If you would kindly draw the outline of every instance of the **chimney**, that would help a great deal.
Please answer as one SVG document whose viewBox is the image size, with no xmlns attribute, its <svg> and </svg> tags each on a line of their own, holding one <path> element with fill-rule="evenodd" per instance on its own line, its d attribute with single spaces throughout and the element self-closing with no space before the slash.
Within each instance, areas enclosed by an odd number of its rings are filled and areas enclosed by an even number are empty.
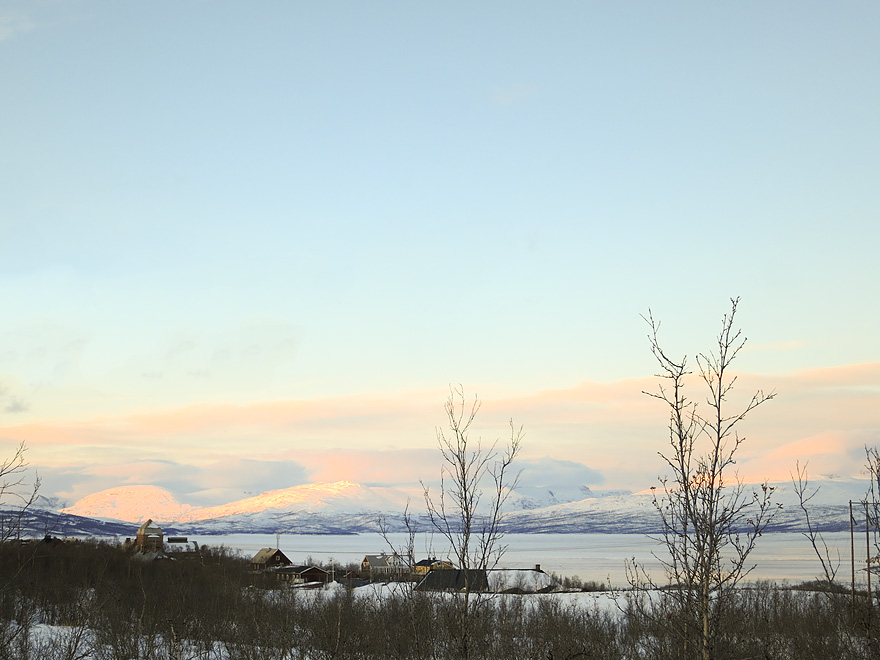
<svg viewBox="0 0 880 660">
<path fill-rule="evenodd" d="M 542 572 L 541 569 L 541 565 L 539 564 L 535 564 L 535 569 L 533 569 L 537 572 Z"/>
</svg>

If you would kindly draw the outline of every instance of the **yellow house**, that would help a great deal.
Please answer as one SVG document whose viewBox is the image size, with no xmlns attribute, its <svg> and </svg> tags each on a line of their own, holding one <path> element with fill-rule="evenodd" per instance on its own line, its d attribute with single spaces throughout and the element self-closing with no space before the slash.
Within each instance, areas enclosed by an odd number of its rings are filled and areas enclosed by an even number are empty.
<svg viewBox="0 0 880 660">
<path fill-rule="evenodd" d="M 424 575 L 433 570 L 447 570 L 454 569 L 454 565 L 450 562 L 433 558 L 422 560 L 415 564 L 414 570 L 417 575 Z"/>
</svg>

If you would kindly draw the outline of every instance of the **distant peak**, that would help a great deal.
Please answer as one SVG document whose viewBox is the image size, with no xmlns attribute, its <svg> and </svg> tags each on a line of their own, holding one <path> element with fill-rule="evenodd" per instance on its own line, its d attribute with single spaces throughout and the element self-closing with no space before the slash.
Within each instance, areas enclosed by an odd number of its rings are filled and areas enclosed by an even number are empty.
<svg viewBox="0 0 880 660">
<path fill-rule="evenodd" d="M 79 500 L 71 506 L 61 509 L 62 513 L 95 518 L 108 518 L 130 522 L 141 522 L 149 518 L 164 522 L 173 521 L 195 507 L 180 504 L 168 490 L 153 485 L 130 485 L 107 489 L 87 496 Z"/>
<path fill-rule="evenodd" d="M 241 515 L 247 516 L 262 515 L 275 516 L 295 511 L 351 512 L 405 510 L 406 495 L 393 489 L 368 487 L 350 480 L 341 481 L 304 484 L 273 490 L 218 506 L 198 507 L 180 504 L 169 491 L 156 486 L 144 485 L 124 486 L 107 489 L 83 498 L 70 507 L 60 510 L 64 513 L 94 518 L 106 518 L 140 523 L 149 518 L 159 523 L 182 523 Z"/>
</svg>

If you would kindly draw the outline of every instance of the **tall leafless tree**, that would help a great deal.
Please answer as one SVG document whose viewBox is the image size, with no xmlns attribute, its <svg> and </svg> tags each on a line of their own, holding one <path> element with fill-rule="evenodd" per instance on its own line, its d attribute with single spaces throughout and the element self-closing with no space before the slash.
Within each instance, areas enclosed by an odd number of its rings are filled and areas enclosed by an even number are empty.
<svg viewBox="0 0 880 660">
<path fill-rule="evenodd" d="M 426 484 L 422 483 L 430 525 L 446 540 L 463 577 L 463 589 L 459 595 L 459 625 L 460 637 L 457 641 L 456 655 L 467 659 L 471 654 L 472 623 L 484 601 L 483 595 L 474 591 L 476 572 L 496 567 L 505 550 L 502 526 L 506 503 L 518 480 L 518 473 L 514 473 L 512 465 L 521 448 L 523 429 L 510 421 L 510 438 L 502 445 L 498 439 L 485 446 L 479 437 L 472 438 L 471 428 L 482 403 L 476 397 L 469 403 L 461 386 L 451 388 L 445 407 L 447 426 L 436 430 L 438 444 L 442 457 L 439 493 L 435 496 Z"/>
<path fill-rule="evenodd" d="M 765 483 L 756 489 L 748 489 L 733 471 L 737 452 L 744 440 L 737 427 L 749 413 L 776 395 L 758 390 L 731 413 L 730 396 L 737 379 L 730 367 L 747 340 L 734 325 L 739 299 L 731 299 L 731 311 L 724 315 L 714 350 L 696 355 L 696 375 L 688 369 L 686 356 L 679 360 L 670 358 L 659 343 L 659 322 L 648 312 L 649 340 L 653 354 L 660 366 L 658 391 L 644 393 L 665 403 L 669 413 L 669 447 L 659 453 L 669 471 L 655 490 L 653 501 L 661 520 L 660 540 L 666 552 L 658 555 L 671 586 L 663 591 L 664 617 L 676 630 L 683 658 L 715 659 L 724 606 L 732 589 L 755 567 L 748 560 L 756 542 L 776 511 L 772 501 L 773 489 Z M 630 581 L 635 585 L 654 587 L 653 581 L 635 561 L 630 566 Z M 694 374 L 706 393 L 705 401 L 700 404 L 688 398 L 685 391 Z"/>
<path fill-rule="evenodd" d="M 796 472 L 791 475 L 794 490 L 803 516 L 806 530 L 802 533 L 809 541 L 822 569 L 823 576 L 820 580 L 825 594 L 835 615 L 846 624 L 837 628 L 839 644 L 844 647 L 860 647 L 857 652 L 866 657 L 880 657 L 880 623 L 874 606 L 880 596 L 880 579 L 877 575 L 880 552 L 880 449 L 865 446 L 866 458 L 865 469 L 869 478 L 868 490 L 862 500 L 849 502 L 850 530 L 851 538 L 850 571 L 841 581 L 852 580 L 847 588 L 837 580 L 842 561 L 838 550 L 833 554 L 813 517 L 812 501 L 822 486 L 810 486 L 806 465 L 797 465 Z M 860 539 L 863 528 L 866 536 L 864 545 L 856 541 L 856 528 Z M 862 562 L 863 551 L 865 559 L 865 569 L 857 568 Z M 863 586 L 858 584 L 863 578 L 867 584 Z"/>
<path fill-rule="evenodd" d="M 819 561 L 823 573 L 823 577 L 830 594 L 835 588 L 835 584 L 841 561 L 839 552 L 834 556 L 819 528 L 815 522 L 811 513 L 810 503 L 819 491 L 820 487 L 811 487 L 806 463 L 802 466 L 798 461 L 796 465 L 795 472 L 791 474 L 793 490 L 798 499 L 798 505 L 804 517 L 804 524 L 806 529 L 802 534 L 810 543 L 815 555 Z"/>
<path fill-rule="evenodd" d="M 7 509 L 0 517 L 0 541 L 6 541 L 20 536 L 25 515 L 36 500 L 40 486 L 40 479 L 36 475 L 32 481 L 27 480 L 26 474 L 28 466 L 25 456 L 27 448 L 23 441 L 17 447 L 11 457 L 0 461 L 0 503 Z"/>
</svg>

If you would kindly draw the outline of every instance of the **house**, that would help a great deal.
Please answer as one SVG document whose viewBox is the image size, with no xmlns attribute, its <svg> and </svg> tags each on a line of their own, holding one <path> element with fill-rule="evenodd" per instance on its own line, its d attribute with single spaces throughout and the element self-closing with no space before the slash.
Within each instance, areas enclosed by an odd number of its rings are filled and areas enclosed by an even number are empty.
<svg viewBox="0 0 880 660">
<path fill-rule="evenodd" d="M 277 567 L 291 565 L 292 563 L 280 549 L 263 548 L 251 559 L 251 566 L 253 570 L 264 570 Z"/>
<path fill-rule="evenodd" d="M 396 553 L 389 555 L 385 553 L 377 555 L 366 555 L 364 559 L 361 563 L 361 573 L 369 575 L 371 579 L 383 579 L 401 576 L 410 572 L 410 566 Z"/>
<path fill-rule="evenodd" d="M 150 519 L 148 519 L 137 529 L 135 543 L 139 551 L 143 553 L 150 552 L 161 552 L 164 546 L 163 540 L 164 536 L 163 530 Z"/>
<path fill-rule="evenodd" d="M 559 585 L 537 565 L 533 568 L 523 569 L 472 569 L 468 571 L 453 569 L 429 571 L 415 588 L 421 591 L 446 591 L 463 592 L 467 585 L 469 592 L 516 593 L 545 593 L 556 590 Z"/>
<path fill-rule="evenodd" d="M 466 588 L 470 592 L 485 592 L 489 590 L 489 585 L 486 569 L 476 569 L 464 570 L 458 569 L 447 569 L 443 570 L 433 570 L 427 573 L 423 579 L 416 585 L 415 589 L 421 591 L 442 591 L 463 592 Z"/>
<path fill-rule="evenodd" d="M 329 572 L 318 567 L 302 565 L 304 566 L 284 566 L 276 568 L 273 572 L 279 579 L 292 582 L 296 584 L 313 583 L 320 583 L 327 584 L 330 580 L 330 576 Z"/>
<path fill-rule="evenodd" d="M 450 562 L 433 558 L 421 560 L 414 565 L 414 572 L 418 575 L 425 575 L 432 570 L 446 570 L 453 569 L 454 565 Z"/>
</svg>

